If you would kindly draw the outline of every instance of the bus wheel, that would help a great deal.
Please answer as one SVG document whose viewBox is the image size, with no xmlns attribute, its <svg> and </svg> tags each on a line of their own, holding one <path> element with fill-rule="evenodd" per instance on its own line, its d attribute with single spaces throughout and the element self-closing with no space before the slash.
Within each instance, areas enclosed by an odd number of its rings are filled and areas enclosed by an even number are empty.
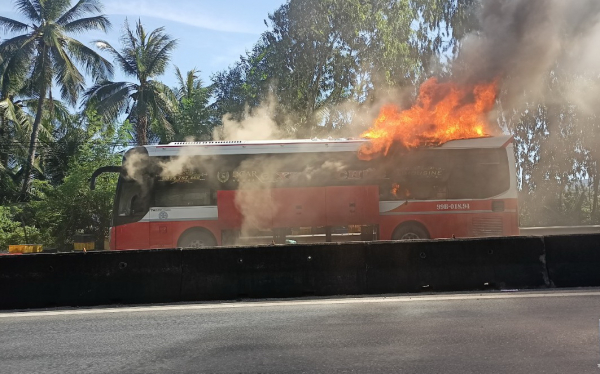
<svg viewBox="0 0 600 374">
<path fill-rule="evenodd" d="M 216 241 L 213 235 L 209 232 L 203 229 L 194 229 L 186 232 L 181 236 L 178 242 L 178 248 L 192 248 L 213 247 L 217 245 Z"/>
<path fill-rule="evenodd" d="M 425 228 L 418 224 L 407 224 L 397 228 L 394 232 L 392 236 L 392 240 L 404 240 L 425 239 L 429 239 L 429 234 Z"/>
</svg>

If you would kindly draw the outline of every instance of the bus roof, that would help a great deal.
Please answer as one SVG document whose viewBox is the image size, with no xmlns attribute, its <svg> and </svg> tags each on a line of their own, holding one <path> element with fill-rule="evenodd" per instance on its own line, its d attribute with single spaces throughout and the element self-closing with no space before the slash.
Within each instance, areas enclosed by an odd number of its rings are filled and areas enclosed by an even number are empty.
<svg viewBox="0 0 600 374">
<path fill-rule="evenodd" d="M 361 145 L 368 143 L 369 139 L 300 139 L 296 140 L 276 140 L 254 141 L 212 141 L 190 142 L 174 142 L 162 145 L 144 145 L 149 156 L 163 157 L 187 155 L 191 156 L 214 155 L 259 154 L 311 153 L 330 152 L 357 152 Z M 497 137 L 489 137 L 449 141 L 436 148 L 449 148 L 453 149 L 474 148 L 498 148 L 505 147 L 512 142 L 512 136 L 499 136 Z"/>
</svg>

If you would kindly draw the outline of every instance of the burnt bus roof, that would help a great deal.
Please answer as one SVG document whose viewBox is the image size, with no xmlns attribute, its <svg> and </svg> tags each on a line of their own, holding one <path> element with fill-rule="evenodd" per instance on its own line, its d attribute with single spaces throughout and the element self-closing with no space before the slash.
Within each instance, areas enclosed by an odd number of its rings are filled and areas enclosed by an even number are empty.
<svg viewBox="0 0 600 374">
<path fill-rule="evenodd" d="M 260 154 L 310 153 L 331 152 L 356 152 L 364 144 L 368 143 L 369 139 L 300 139 L 295 140 L 239 141 L 213 141 L 191 142 L 176 142 L 160 145 L 149 145 L 134 148 L 143 151 L 152 157 L 164 157 L 185 155 L 192 156 L 215 155 Z M 435 148 L 452 149 L 487 148 L 500 148 L 505 147 L 512 142 L 512 136 L 504 136 L 476 138 L 449 141 Z"/>
</svg>

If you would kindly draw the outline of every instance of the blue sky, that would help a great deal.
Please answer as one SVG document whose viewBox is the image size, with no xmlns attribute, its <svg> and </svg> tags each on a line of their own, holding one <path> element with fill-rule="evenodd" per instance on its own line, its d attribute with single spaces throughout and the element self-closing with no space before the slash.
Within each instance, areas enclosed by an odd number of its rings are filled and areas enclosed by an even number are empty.
<svg viewBox="0 0 600 374">
<path fill-rule="evenodd" d="M 104 12 L 109 18 L 113 25 L 108 34 L 97 32 L 79 36 L 80 41 L 89 42 L 96 39 L 105 39 L 115 47 L 119 46 L 119 36 L 126 17 L 132 25 L 140 18 L 148 31 L 164 25 L 167 33 L 178 39 L 179 45 L 172 55 L 172 64 L 160 79 L 170 86 L 176 85 L 173 64 L 177 65 L 182 71 L 187 71 L 195 67 L 201 70 L 203 82 L 208 83 L 212 74 L 225 69 L 236 61 L 241 54 L 252 48 L 260 36 L 267 28 L 264 23 L 265 19 L 285 2 L 285 0 L 223 0 L 219 1 L 193 0 L 103 0 Z M 21 20 L 21 15 L 17 14 L 11 0 L 0 0 L 0 15 Z M 118 74 L 115 80 L 126 79 Z"/>
</svg>

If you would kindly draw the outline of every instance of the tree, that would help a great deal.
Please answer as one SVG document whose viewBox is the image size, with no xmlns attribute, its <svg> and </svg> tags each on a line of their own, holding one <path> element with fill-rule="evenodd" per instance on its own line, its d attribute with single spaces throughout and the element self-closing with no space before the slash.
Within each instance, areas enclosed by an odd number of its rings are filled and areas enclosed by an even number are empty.
<svg viewBox="0 0 600 374">
<path fill-rule="evenodd" d="M 214 102 L 211 106 L 215 125 L 222 125 L 221 120 L 226 115 L 232 119 L 238 121 L 242 120 L 247 111 L 251 112 L 253 108 L 258 107 L 267 96 L 269 81 L 274 75 L 273 69 L 267 65 L 273 59 L 266 56 L 274 51 L 266 41 L 262 40 L 257 43 L 254 48 L 228 69 L 217 73 L 212 76 Z"/>
<path fill-rule="evenodd" d="M 20 130 L 30 125 L 30 118 L 23 109 L 22 101 L 17 98 L 18 91 L 22 89 L 25 76 L 25 69 L 19 69 L 15 71 L 8 71 L 3 68 L 0 72 L 0 172 L 4 172 L 1 178 L 5 176 L 4 174 L 9 168 L 9 158 L 15 148 L 21 148 L 21 140 L 16 135 L 21 132 Z M 0 67 L 3 67 L 5 59 L 0 54 Z"/>
<path fill-rule="evenodd" d="M 277 99 L 284 109 L 295 121 L 292 127 L 297 129 L 300 136 L 311 136 L 320 135 L 316 131 L 323 119 L 321 115 L 323 108 L 334 106 L 347 100 L 351 89 L 356 80 L 359 61 L 357 57 L 359 32 L 362 28 L 369 6 L 358 1 L 330 0 L 315 2 L 304 0 L 294 0 L 284 5 L 270 16 L 272 31 L 265 33 L 264 37 L 268 42 L 272 51 L 268 56 L 270 60 L 271 76 L 277 86 Z"/>
<path fill-rule="evenodd" d="M 418 85 L 433 74 L 440 64 L 442 54 L 454 50 L 460 37 L 470 29 L 470 10 L 476 0 L 455 0 L 451 1 L 433 0 L 326 0 L 317 2 L 306 0 L 289 0 L 273 13 L 266 22 L 270 29 L 263 34 L 252 50 L 229 69 L 213 76 L 215 101 L 213 107 L 220 116 L 228 115 L 235 120 L 240 120 L 263 102 L 271 98 L 277 103 L 272 116 L 280 126 L 287 125 L 287 131 L 296 136 L 322 136 L 334 133 L 352 135 L 343 128 L 350 125 L 365 128 L 377 113 L 377 108 L 371 108 L 401 89 L 409 88 L 416 95 Z M 353 134 L 360 133 L 361 129 L 355 129 Z"/>
<path fill-rule="evenodd" d="M 22 136 L 30 126 L 31 122 L 31 118 L 23 108 L 23 102 L 19 100 L 15 100 L 14 96 L 10 95 L 0 100 L 0 170 L 4 170 L 8 168 L 10 155 L 19 152 L 14 152 L 16 148 L 20 148 L 23 140 L 25 140 Z"/>
<path fill-rule="evenodd" d="M 117 151 L 130 141 L 127 124 L 117 127 L 112 124 L 107 125 L 93 110 L 75 118 L 70 128 L 57 143 L 67 148 L 76 145 L 75 150 L 65 149 L 63 156 L 73 153 L 66 159 L 66 166 L 59 165 L 58 169 L 64 173 L 59 184 L 53 184 L 53 179 L 36 180 L 33 185 L 38 198 L 29 203 L 25 213 L 29 215 L 26 224 L 33 224 L 51 235 L 52 240 L 48 244 L 69 249 L 76 233 L 81 232 L 94 234 L 98 249 L 108 234 L 112 214 L 113 202 L 118 175 L 112 174 L 105 174 L 98 179 L 95 190 L 89 189 L 89 178 L 97 168 L 110 165 L 120 165 L 122 157 Z"/>
<path fill-rule="evenodd" d="M 87 73 L 96 78 L 105 78 L 112 74 L 112 65 L 97 53 L 69 35 L 97 29 L 105 32 L 110 27 L 110 23 L 104 15 L 99 15 L 102 7 L 98 0 L 80 0 L 71 7 L 71 0 L 15 0 L 16 9 L 27 19 L 28 24 L 5 17 L 0 17 L 0 27 L 9 32 L 23 34 L 7 39 L 0 44 L 0 55 L 4 56 L 0 69 L 1 75 L 18 75 L 22 70 L 27 72 L 25 86 L 30 96 L 38 99 L 29 144 L 27 161 L 24 166 L 24 176 L 20 196 L 25 198 L 30 181 L 29 177 L 36 153 L 39 130 L 43 114 L 44 104 L 47 99 L 52 101 L 52 83 L 59 87 L 63 100 L 75 106 L 80 93 L 84 90 L 85 78 L 76 65 L 84 66 Z"/>
<path fill-rule="evenodd" d="M 63 182 L 68 171 L 70 160 L 79 152 L 81 145 L 94 140 L 90 138 L 88 127 L 89 118 L 92 114 L 74 114 L 68 113 L 54 113 L 53 118 L 60 118 L 60 121 L 53 121 L 47 126 L 50 132 L 40 144 L 39 168 L 43 175 L 41 179 L 48 181 L 52 186 L 59 187 Z M 93 117 L 98 117 L 94 113 Z"/>
<path fill-rule="evenodd" d="M 28 243 L 43 243 L 49 239 L 46 235 L 42 235 L 39 229 L 33 226 L 25 225 L 26 224 L 18 219 L 18 215 L 22 214 L 22 209 L 17 207 L 5 206 L 0 206 L 0 253 L 8 250 L 9 245 Z"/>
<path fill-rule="evenodd" d="M 0 101 L 0 196 L 3 196 L 3 203 L 13 202 L 19 199 L 19 187 L 28 176 L 24 172 L 24 166 L 27 162 L 28 156 L 26 144 L 31 137 L 33 120 L 30 114 L 37 107 L 38 99 L 16 99 L 12 94 Z M 31 166 L 30 174 L 36 177 L 43 177 L 43 172 L 40 168 L 47 150 L 45 146 L 53 143 L 53 126 L 58 118 L 62 123 L 70 115 L 66 107 L 58 100 L 44 102 L 41 124 L 38 129 L 38 143 L 35 150 L 38 155 Z"/>
<path fill-rule="evenodd" d="M 147 144 L 150 130 L 155 126 L 155 133 L 161 130 L 172 131 L 170 116 L 176 111 L 176 100 L 171 90 L 155 78 L 163 74 L 168 64 L 172 50 L 176 47 L 177 41 L 165 33 L 163 27 L 157 28 L 148 34 L 138 19 L 135 30 L 131 29 L 127 21 L 125 23 L 124 32 L 121 38 L 122 48 L 120 52 L 107 42 L 100 40 L 95 43 L 99 49 L 109 52 L 125 74 L 136 79 L 137 83 L 104 81 L 100 82 L 89 89 L 85 94 L 86 105 L 93 104 L 100 115 L 109 120 L 114 120 L 123 114 L 127 114 L 127 120 L 134 126 L 135 138 L 138 145 Z"/>
<path fill-rule="evenodd" d="M 169 140 L 178 141 L 184 141 L 189 138 L 193 138 L 199 140 L 211 140 L 212 132 L 214 125 L 212 121 L 212 113 L 209 105 L 212 89 L 211 87 L 204 87 L 202 80 L 199 76 L 200 71 L 194 68 L 183 75 L 179 68 L 175 67 L 175 72 L 179 85 L 173 89 L 178 105 L 178 110 L 173 119 L 173 133 L 168 136 L 164 136 Z M 162 141 L 168 140 L 163 137 Z"/>
</svg>

